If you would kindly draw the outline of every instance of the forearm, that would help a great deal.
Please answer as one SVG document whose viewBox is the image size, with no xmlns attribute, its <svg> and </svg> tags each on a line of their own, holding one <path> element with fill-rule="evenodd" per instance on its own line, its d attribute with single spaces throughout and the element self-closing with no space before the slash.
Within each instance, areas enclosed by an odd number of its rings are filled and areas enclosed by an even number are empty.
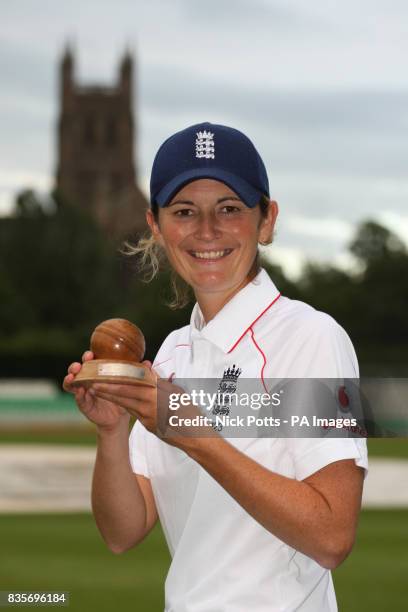
<svg viewBox="0 0 408 612">
<path fill-rule="evenodd" d="M 342 542 L 346 539 L 339 526 L 334 524 L 333 517 L 329 504 L 323 496 L 309 484 L 274 473 L 245 455 L 221 438 L 204 438 L 202 439 L 185 439 L 182 443 L 184 450 L 206 470 L 250 515 L 270 532 L 290 546 L 309 556 L 325 567 L 335 567 L 342 559 Z"/>
<path fill-rule="evenodd" d="M 97 526 L 110 549 L 114 552 L 122 552 L 142 540 L 146 532 L 146 508 L 142 493 L 130 465 L 128 437 L 129 437 L 128 423 L 124 422 L 116 432 L 98 432 L 98 444 L 92 484 L 92 508 Z"/>
</svg>

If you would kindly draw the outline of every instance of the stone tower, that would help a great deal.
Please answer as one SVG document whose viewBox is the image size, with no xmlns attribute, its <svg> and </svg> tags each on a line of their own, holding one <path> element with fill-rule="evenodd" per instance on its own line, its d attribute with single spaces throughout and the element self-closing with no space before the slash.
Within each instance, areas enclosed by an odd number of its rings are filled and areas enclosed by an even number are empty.
<svg viewBox="0 0 408 612">
<path fill-rule="evenodd" d="M 137 186 L 133 147 L 134 139 L 134 123 L 132 109 L 132 90 L 133 62 L 129 52 L 125 54 L 120 65 L 117 84 L 111 88 L 97 85 L 81 86 L 75 83 L 74 58 L 68 47 L 63 56 L 60 67 L 60 112 L 58 126 L 58 159 L 56 185 L 59 192 L 67 201 L 90 212 L 109 235 L 116 239 L 137 234 L 146 229 L 145 212 L 148 205 L 146 199 Z"/>
</svg>

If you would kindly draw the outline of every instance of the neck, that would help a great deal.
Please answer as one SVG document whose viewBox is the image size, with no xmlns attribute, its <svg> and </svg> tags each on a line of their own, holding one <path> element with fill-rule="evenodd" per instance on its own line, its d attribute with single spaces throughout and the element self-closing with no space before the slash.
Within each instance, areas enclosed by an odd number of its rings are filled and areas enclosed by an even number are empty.
<svg viewBox="0 0 408 612">
<path fill-rule="evenodd" d="M 255 278 L 257 272 L 255 272 L 250 274 L 238 285 L 226 291 L 203 292 L 195 291 L 195 296 L 206 324 L 217 315 L 217 314 L 239 291 Z"/>
<path fill-rule="evenodd" d="M 235 294 L 238 291 L 236 291 L 228 295 L 215 293 L 209 294 L 210 293 L 202 294 L 196 293 L 196 299 L 199 306 L 204 319 L 205 323 L 207 323 L 216 316 L 216 315 Z"/>
</svg>

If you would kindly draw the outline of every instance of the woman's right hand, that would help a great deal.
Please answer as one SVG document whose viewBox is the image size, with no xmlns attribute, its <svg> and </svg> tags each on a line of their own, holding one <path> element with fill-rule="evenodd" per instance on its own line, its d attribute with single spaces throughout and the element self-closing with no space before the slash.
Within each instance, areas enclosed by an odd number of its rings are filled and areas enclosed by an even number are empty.
<svg viewBox="0 0 408 612">
<path fill-rule="evenodd" d="M 129 424 L 130 416 L 128 412 L 123 408 L 112 402 L 96 397 L 92 385 L 88 390 L 84 387 L 73 387 L 72 384 L 81 369 L 82 364 L 78 362 L 74 362 L 68 368 L 68 373 L 65 377 L 63 383 L 63 389 L 68 392 L 74 394 L 77 405 L 81 412 L 93 423 L 99 428 L 103 430 L 110 431 L 117 429 L 123 423 Z M 89 361 L 95 358 L 91 351 L 86 351 L 82 357 L 82 362 Z"/>
</svg>

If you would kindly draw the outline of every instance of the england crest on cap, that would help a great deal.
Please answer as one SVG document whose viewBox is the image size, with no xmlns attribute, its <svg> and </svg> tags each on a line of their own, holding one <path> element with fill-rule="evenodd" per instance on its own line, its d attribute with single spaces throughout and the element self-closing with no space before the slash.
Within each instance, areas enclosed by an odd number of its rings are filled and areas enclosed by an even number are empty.
<svg viewBox="0 0 408 612">
<path fill-rule="evenodd" d="M 196 158 L 215 159 L 214 133 L 204 130 L 196 133 L 196 140 L 195 142 Z"/>
</svg>

